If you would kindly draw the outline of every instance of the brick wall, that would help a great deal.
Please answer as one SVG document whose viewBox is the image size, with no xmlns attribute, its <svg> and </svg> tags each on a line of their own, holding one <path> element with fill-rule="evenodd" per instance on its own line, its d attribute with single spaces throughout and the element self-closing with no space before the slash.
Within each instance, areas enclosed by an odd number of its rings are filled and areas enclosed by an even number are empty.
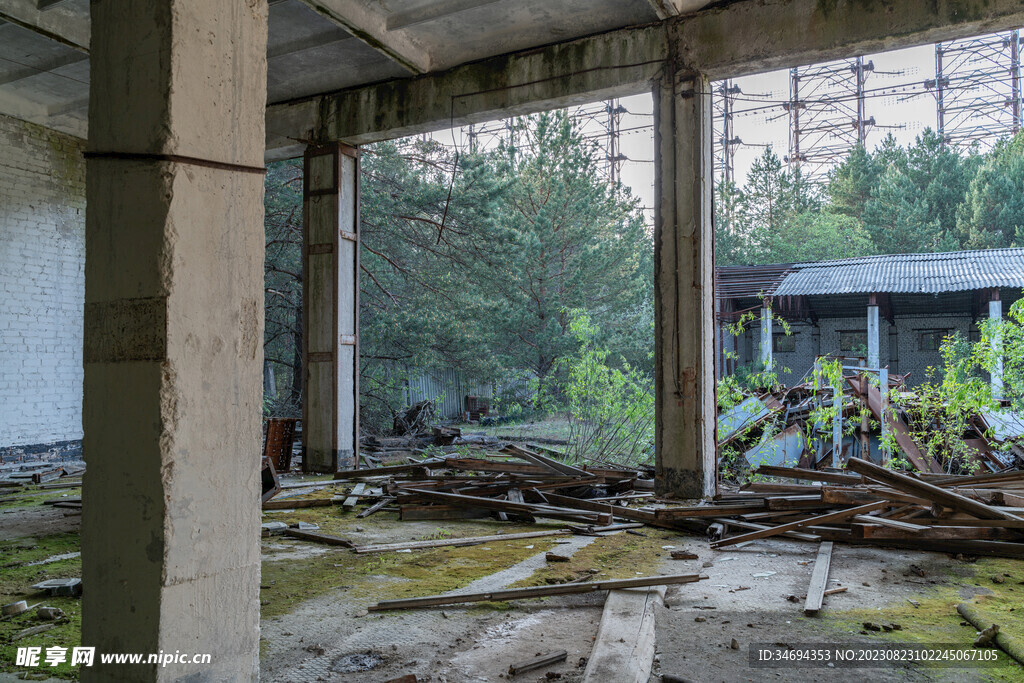
<svg viewBox="0 0 1024 683">
<path fill-rule="evenodd" d="M 83 370 L 82 355 L 84 278 L 85 166 L 82 156 L 84 141 L 0 115 L 0 407 L 0 451 L 22 450 L 9 448 L 59 443 L 64 448 L 82 438 L 81 411 Z"/>
</svg>

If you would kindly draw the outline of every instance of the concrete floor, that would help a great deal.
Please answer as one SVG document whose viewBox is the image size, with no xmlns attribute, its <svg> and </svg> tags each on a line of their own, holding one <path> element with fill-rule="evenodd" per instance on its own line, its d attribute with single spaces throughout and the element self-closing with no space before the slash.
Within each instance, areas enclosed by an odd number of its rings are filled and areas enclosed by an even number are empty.
<svg viewBox="0 0 1024 683">
<path fill-rule="evenodd" d="M 910 667 L 840 671 L 829 669 L 755 669 L 748 666 L 748 648 L 754 643 L 971 642 L 976 632 L 956 615 L 955 603 L 978 597 L 992 607 L 1004 607 L 1002 629 L 1024 632 L 1024 608 L 1019 619 L 1004 611 L 1024 594 L 1024 562 L 995 559 L 964 560 L 937 553 L 904 552 L 835 544 L 829 587 L 847 586 L 847 592 L 826 597 L 825 608 L 816 618 L 802 615 L 803 598 L 814 564 L 817 545 L 781 539 L 765 539 L 715 552 L 702 537 L 681 534 L 654 541 L 697 552 L 698 560 L 672 561 L 667 550 L 658 550 L 652 568 L 661 574 L 705 573 L 708 580 L 668 588 L 664 606 L 657 609 L 657 655 L 652 680 L 725 681 L 826 681 L 842 674 L 853 680 L 899 681 L 1024 680 L 1023 668 L 926 670 Z M 367 614 L 366 608 L 409 580 L 391 570 L 396 562 L 415 560 L 421 553 L 356 556 L 349 550 L 281 537 L 264 538 L 264 583 L 273 579 L 269 566 L 295 564 L 330 581 L 304 596 L 301 582 L 293 606 L 277 615 L 263 615 L 260 677 L 267 681 L 383 682 L 410 672 L 429 682 L 507 682 L 509 664 L 562 648 L 569 653 L 565 662 L 515 678 L 538 682 L 549 671 L 568 681 L 582 680 L 581 660 L 588 657 L 601 619 L 604 593 L 511 602 L 505 607 L 469 605 Z M 359 544 L 414 540 L 440 533 L 453 536 L 480 535 L 494 529 L 522 530 L 495 522 L 399 522 L 394 513 L 380 513 L 363 521 L 337 508 L 320 508 L 325 532 L 351 538 Z M 515 561 L 504 562 L 505 555 L 492 553 L 493 571 L 459 585 L 454 592 L 495 590 L 527 578 L 545 567 L 544 551 L 553 544 L 558 554 L 571 555 L 604 540 L 571 536 L 515 542 Z M 80 518 L 48 506 L 4 510 L 0 518 L 0 541 L 43 536 L 74 529 Z M 438 573 L 457 566 L 466 557 L 461 549 L 443 557 Z M 901 627 L 892 633 L 864 631 L 864 621 Z M 304 512 L 265 513 L 264 520 L 290 521 Z M 633 574 L 629 556 L 619 559 L 618 573 Z M 292 589 L 283 580 L 263 593 Z M 411 582 L 420 595 L 435 591 Z M 0 674 L 0 680 L 16 680 L 12 674 Z"/>
</svg>

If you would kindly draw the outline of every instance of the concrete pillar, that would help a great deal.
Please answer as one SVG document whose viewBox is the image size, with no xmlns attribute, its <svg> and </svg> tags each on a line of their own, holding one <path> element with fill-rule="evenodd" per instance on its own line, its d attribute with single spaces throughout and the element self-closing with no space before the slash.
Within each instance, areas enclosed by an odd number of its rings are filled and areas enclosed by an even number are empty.
<svg viewBox="0 0 1024 683">
<path fill-rule="evenodd" d="M 1002 332 L 998 328 L 1002 321 L 1002 308 L 998 289 L 995 289 L 989 302 L 989 318 L 992 323 L 997 326 L 992 338 L 993 351 L 995 356 L 995 362 L 990 374 L 991 390 L 993 398 L 998 400 L 1003 398 L 1003 357 Z"/>
<path fill-rule="evenodd" d="M 656 437 L 657 492 L 692 498 L 714 494 L 716 486 L 715 424 L 716 420 L 712 203 L 712 132 L 711 87 L 706 77 L 678 72 L 671 59 L 666 65 L 666 72 L 654 90 L 656 179 L 655 255 Z"/>
<path fill-rule="evenodd" d="M 303 299 L 304 303 L 303 468 L 306 472 L 331 472 L 355 467 L 358 439 L 358 385 L 359 363 L 358 340 L 358 277 L 359 263 L 358 230 L 359 163 L 357 149 L 339 142 L 308 148 L 305 156 L 304 197 Z"/>
<path fill-rule="evenodd" d="M 259 522 L 263 314 L 263 166 L 266 81 L 267 3 L 210 2 L 206 0 L 121 0 L 91 3 L 90 104 L 87 179 L 84 360 L 84 452 L 88 467 L 83 490 L 83 645 L 97 647 L 96 666 L 81 668 L 82 681 L 257 680 L 258 672 L 260 547 Z M 100 665 L 100 652 L 211 653 L 210 664 Z"/>
<path fill-rule="evenodd" d="M 763 300 L 760 322 L 760 359 L 766 371 L 770 371 L 773 365 L 773 324 L 771 300 L 768 297 Z"/>
<path fill-rule="evenodd" d="M 880 367 L 880 343 L 879 308 L 876 295 L 872 293 L 869 297 L 869 303 L 867 307 L 867 342 L 868 350 L 867 365 L 869 368 L 876 369 Z"/>
</svg>

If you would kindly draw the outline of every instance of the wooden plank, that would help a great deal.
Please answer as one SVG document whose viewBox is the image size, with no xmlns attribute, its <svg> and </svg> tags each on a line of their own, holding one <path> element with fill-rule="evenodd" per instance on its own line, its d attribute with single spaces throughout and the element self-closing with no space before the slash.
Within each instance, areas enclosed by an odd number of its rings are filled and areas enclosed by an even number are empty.
<svg viewBox="0 0 1024 683">
<path fill-rule="evenodd" d="M 613 521 L 610 513 L 599 513 L 551 506 L 511 502 L 479 497 L 445 493 L 416 489 L 407 489 L 408 492 L 422 498 L 458 506 L 495 510 L 502 512 L 525 513 L 540 517 L 572 521 L 578 521 L 590 523 L 609 524 Z"/>
<path fill-rule="evenodd" d="M 862 483 L 863 479 L 858 475 L 845 474 L 829 472 L 822 472 L 815 470 L 802 468 L 762 465 L 755 471 L 760 474 L 782 478 L 788 478 L 827 483 L 856 485 Z"/>
<path fill-rule="evenodd" d="M 767 506 L 763 504 L 755 505 L 721 505 L 693 506 L 674 508 L 660 508 L 655 511 L 656 518 L 668 521 L 674 519 L 696 517 L 717 517 L 752 513 L 768 511 Z"/>
<path fill-rule="evenodd" d="M 567 651 L 562 650 L 535 657 L 531 659 L 510 665 L 508 671 L 509 676 L 515 676 L 519 674 L 541 668 L 563 661 L 567 658 Z"/>
<path fill-rule="evenodd" d="M 352 489 L 348 497 L 346 497 L 342 503 L 342 506 L 345 511 L 350 511 L 359 503 L 359 498 L 364 492 L 366 485 L 365 483 L 358 483 Z"/>
<path fill-rule="evenodd" d="M 395 501 L 395 497 L 389 496 L 384 496 L 377 502 L 357 514 L 357 518 L 365 518 L 379 511 L 390 504 Z"/>
<path fill-rule="evenodd" d="M 870 523 L 856 523 L 851 526 L 851 530 L 855 538 L 892 540 L 913 539 L 941 541 L 950 540 L 978 540 L 1015 541 L 1021 538 L 1021 533 L 999 527 L 951 526 L 938 526 L 928 529 L 927 533 L 913 532 L 896 528 L 890 528 Z"/>
<path fill-rule="evenodd" d="M 334 480 L 342 480 L 359 479 L 383 476 L 389 476 L 393 474 L 406 473 L 413 473 L 425 476 L 429 476 L 429 471 L 426 466 L 427 462 L 422 464 L 394 465 L 368 469 L 338 471 L 334 475 Z M 429 463 L 433 466 L 442 467 L 442 465 L 435 463 Z"/>
<path fill-rule="evenodd" d="M 611 590 L 606 599 L 599 628 L 583 676 L 583 683 L 647 683 L 650 678 L 655 656 L 656 634 L 655 613 L 657 608 L 664 604 L 665 586 L 651 586 L 646 591 L 636 590 Z"/>
<path fill-rule="evenodd" d="M 294 509 L 314 507 L 325 507 L 334 505 L 338 503 L 341 499 L 330 498 L 328 499 L 320 498 L 314 499 L 272 499 L 262 504 L 262 510 L 269 510 Z"/>
<path fill-rule="evenodd" d="M 929 529 L 929 527 L 879 516 L 863 515 L 858 515 L 852 518 L 852 522 L 858 522 L 862 524 L 875 524 L 892 528 L 900 529 L 908 533 L 918 534 Z"/>
<path fill-rule="evenodd" d="M 827 586 L 833 547 L 833 541 L 823 541 L 819 547 L 818 552 L 809 586 L 803 613 L 807 616 L 815 616 L 822 607 L 824 594 Z"/>
<path fill-rule="evenodd" d="M 890 504 L 886 501 L 880 501 L 864 505 L 834 512 L 761 530 L 724 539 L 712 543 L 713 548 L 723 547 L 743 542 L 777 535 L 787 531 L 795 530 L 805 526 L 820 525 L 842 520 L 861 514 L 884 508 Z"/>
<path fill-rule="evenodd" d="M 846 467 L 869 478 L 910 494 L 968 513 L 982 519 L 998 519 L 1018 520 L 1022 519 L 1010 512 L 1006 512 L 939 487 L 882 467 L 858 458 L 850 458 Z"/>
<path fill-rule="evenodd" d="M 289 528 L 284 530 L 282 534 L 303 540 L 312 541 L 332 545 L 336 545 L 348 548 L 353 548 L 354 544 L 346 539 L 315 532 Z"/>
<path fill-rule="evenodd" d="M 637 578 L 631 579 L 554 585 L 496 591 L 483 593 L 437 595 L 418 598 L 383 601 L 369 607 L 370 611 L 414 608 L 483 601 L 500 601 L 610 590 L 690 583 L 709 578 L 705 575 L 687 574 Z"/>
<path fill-rule="evenodd" d="M 503 450 L 531 463 L 546 467 L 557 473 L 565 475 L 586 478 L 593 476 L 590 472 L 580 469 L 515 445 L 509 444 Z"/>
<path fill-rule="evenodd" d="M 715 521 L 724 525 L 732 526 L 752 530 L 760 530 L 771 529 L 772 527 L 765 525 L 752 522 L 727 518 L 715 518 Z M 781 535 L 798 540 L 816 542 L 821 540 L 819 536 L 802 532 L 794 531 L 789 531 L 781 533 Z"/>
<path fill-rule="evenodd" d="M 399 519 L 403 521 L 470 519 L 484 518 L 490 516 L 490 511 L 481 509 L 443 505 L 419 505 L 403 504 L 399 510 Z"/>
<path fill-rule="evenodd" d="M 558 529 L 530 532 L 450 539 L 442 539 L 359 546 L 353 549 L 360 554 L 393 551 L 397 550 L 476 545 L 486 543 L 562 535 L 572 533 L 566 529 Z"/>
</svg>

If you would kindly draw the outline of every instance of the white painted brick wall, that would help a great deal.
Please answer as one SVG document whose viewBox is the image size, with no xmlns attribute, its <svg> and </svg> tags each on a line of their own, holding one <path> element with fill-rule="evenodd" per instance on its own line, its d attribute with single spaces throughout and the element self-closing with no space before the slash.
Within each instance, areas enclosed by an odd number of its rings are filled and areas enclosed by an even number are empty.
<svg viewBox="0 0 1024 683">
<path fill-rule="evenodd" d="M 0 115 L 0 447 L 40 444 L 81 439 L 82 361 L 84 278 L 85 176 L 84 141 Z"/>
</svg>

